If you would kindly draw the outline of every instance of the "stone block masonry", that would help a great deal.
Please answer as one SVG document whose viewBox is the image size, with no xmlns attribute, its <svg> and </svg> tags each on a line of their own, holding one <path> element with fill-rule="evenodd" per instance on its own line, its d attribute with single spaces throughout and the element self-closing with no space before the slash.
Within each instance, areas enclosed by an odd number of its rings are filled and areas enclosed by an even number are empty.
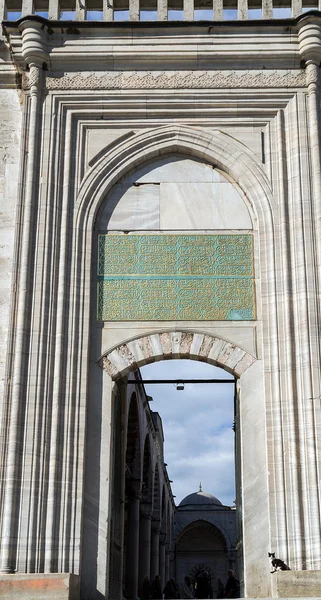
<svg viewBox="0 0 321 600">
<path fill-rule="evenodd" d="M 1 600 L 79 600 L 79 576 L 68 574 L 14 574 L 12 575 L 0 575 L 0 596 Z"/>
</svg>

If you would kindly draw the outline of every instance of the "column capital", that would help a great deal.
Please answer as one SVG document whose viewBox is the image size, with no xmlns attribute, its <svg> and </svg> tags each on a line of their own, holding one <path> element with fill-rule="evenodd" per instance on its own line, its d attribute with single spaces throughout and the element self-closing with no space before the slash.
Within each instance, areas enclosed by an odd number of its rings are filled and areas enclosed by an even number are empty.
<svg viewBox="0 0 321 600">
<path fill-rule="evenodd" d="M 142 502 L 140 504 L 140 513 L 142 518 L 151 519 L 152 517 L 152 503 Z"/>
<path fill-rule="evenodd" d="M 166 533 L 162 532 L 160 534 L 160 544 L 165 546 L 166 538 Z"/>
<path fill-rule="evenodd" d="M 128 480 L 127 485 L 128 495 L 129 499 L 135 499 L 140 500 L 142 495 L 141 492 L 141 483 L 140 479 L 132 479 Z"/>
<path fill-rule="evenodd" d="M 302 59 L 306 61 L 313 61 L 315 64 L 320 65 L 321 59 L 321 17 L 314 15 L 310 15 L 308 16 L 304 16 L 298 20 L 298 31 L 299 49 Z"/>
<path fill-rule="evenodd" d="M 161 521 L 156 519 L 152 519 L 152 531 L 159 534 L 161 529 Z"/>
<path fill-rule="evenodd" d="M 30 66 L 33 65 L 43 69 L 44 63 L 48 66 L 49 62 L 49 55 L 47 41 L 47 34 L 42 22 L 27 17 L 25 20 L 21 21 L 19 28 L 21 32 L 22 42 L 22 49 L 21 54 L 26 64 Z"/>
</svg>

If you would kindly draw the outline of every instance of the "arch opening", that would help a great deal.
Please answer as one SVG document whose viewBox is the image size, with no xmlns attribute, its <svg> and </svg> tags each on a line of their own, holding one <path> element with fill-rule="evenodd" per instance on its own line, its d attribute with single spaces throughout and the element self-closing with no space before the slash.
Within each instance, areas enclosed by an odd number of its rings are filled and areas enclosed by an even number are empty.
<svg viewBox="0 0 321 600">
<path fill-rule="evenodd" d="M 135 436 L 145 440 L 141 450 L 141 480 L 137 488 L 138 493 L 137 497 L 126 495 L 124 545 L 126 544 L 126 564 L 133 566 L 132 553 L 138 556 L 137 574 L 134 588 L 131 584 L 127 567 L 124 573 L 125 597 L 131 599 L 137 590 L 140 597 L 144 595 L 144 586 L 148 576 L 150 585 L 159 576 L 162 590 L 170 577 L 176 577 L 177 584 L 182 588 L 184 581 L 184 576 L 190 574 L 197 565 L 207 564 L 215 580 L 212 585 L 212 593 L 216 593 L 216 579 L 221 576 L 225 579 L 228 567 L 237 566 L 235 547 L 237 539 L 224 531 L 224 520 L 228 512 L 235 525 L 235 509 L 217 502 L 212 513 L 209 506 L 196 507 L 202 511 L 197 515 L 190 510 L 190 506 L 175 506 L 170 477 L 171 463 L 167 466 L 163 445 L 166 434 L 163 431 L 162 410 L 154 407 L 149 389 L 139 383 L 145 376 L 137 369 L 118 381 L 121 389 L 126 390 L 123 396 L 123 401 L 129 403 L 128 418 L 128 431 L 135 431 L 134 423 L 140 423 L 140 434 Z M 126 463 L 132 464 L 134 455 L 132 439 L 127 432 Z M 136 522 L 136 551 L 128 538 L 130 529 Z M 188 554 L 184 545 L 185 534 L 193 539 L 193 553 Z M 182 518 L 195 521 L 184 527 L 184 534 L 180 529 L 181 525 L 180 516 L 185 511 Z M 147 484 L 152 478 L 152 494 L 151 501 L 147 502 Z M 169 362 L 159 362 L 154 368 L 162 366 L 168 370 Z M 227 378 L 231 382 L 232 398 L 234 391 L 234 378 Z M 229 419 L 231 424 L 234 417 L 233 408 Z M 136 506 L 136 515 L 133 519 L 133 505 Z M 208 512 L 204 518 L 202 514 L 203 509 Z M 209 481 L 216 476 L 212 473 Z M 136 388 L 136 396 L 131 392 Z M 198 409 L 195 404 L 194 409 L 197 413 Z M 216 525 L 210 519 L 218 521 Z M 185 361 L 175 361 L 181 364 Z M 198 538 L 200 545 L 196 546 Z M 195 368 L 198 363 L 194 361 Z M 145 435 L 148 428 L 149 434 Z"/>
</svg>

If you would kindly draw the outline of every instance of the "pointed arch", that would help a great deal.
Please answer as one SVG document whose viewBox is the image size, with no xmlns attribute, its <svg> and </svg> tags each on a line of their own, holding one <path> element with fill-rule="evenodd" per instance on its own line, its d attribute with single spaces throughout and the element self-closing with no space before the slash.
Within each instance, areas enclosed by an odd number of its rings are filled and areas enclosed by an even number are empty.
<svg viewBox="0 0 321 600">
<path fill-rule="evenodd" d="M 117 181 L 128 173 L 136 166 L 140 166 L 155 158 L 173 153 L 186 154 L 200 159 L 216 166 L 234 180 L 241 188 L 247 196 L 255 211 L 261 224 L 271 222 L 271 207 L 273 203 L 272 189 L 262 164 L 252 151 L 228 134 L 220 131 L 211 132 L 185 125 L 171 124 L 152 129 L 122 140 L 98 159 L 87 172 L 81 184 L 77 199 L 77 212 L 76 221 L 90 223 L 92 228 L 97 211 L 102 200 Z"/>
<path fill-rule="evenodd" d="M 222 532 L 218 527 L 211 523 L 207 520 L 203 519 L 199 519 L 186 525 L 180 532 L 177 536 L 176 541 L 176 548 L 177 550 L 181 547 L 185 548 L 185 545 L 189 543 L 188 541 L 193 532 L 197 530 L 201 530 L 204 534 L 208 534 L 211 536 L 224 547 L 224 550 L 227 554 L 228 550 L 228 541 Z"/>
</svg>

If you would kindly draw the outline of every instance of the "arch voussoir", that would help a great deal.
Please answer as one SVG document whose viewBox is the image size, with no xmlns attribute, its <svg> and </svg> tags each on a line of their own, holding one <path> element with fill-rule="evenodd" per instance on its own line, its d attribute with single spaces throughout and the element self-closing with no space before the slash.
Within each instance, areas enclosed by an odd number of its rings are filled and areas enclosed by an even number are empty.
<svg viewBox="0 0 321 600">
<path fill-rule="evenodd" d="M 115 380 L 127 375 L 129 372 L 149 363 L 172 358 L 185 358 L 202 361 L 225 368 L 239 377 L 255 362 L 256 358 L 245 350 L 230 342 L 217 337 L 196 332 L 173 331 L 169 332 L 154 333 L 123 343 L 105 354 L 101 359 L 100 363 L 104 370 Z"/>
</svg>

